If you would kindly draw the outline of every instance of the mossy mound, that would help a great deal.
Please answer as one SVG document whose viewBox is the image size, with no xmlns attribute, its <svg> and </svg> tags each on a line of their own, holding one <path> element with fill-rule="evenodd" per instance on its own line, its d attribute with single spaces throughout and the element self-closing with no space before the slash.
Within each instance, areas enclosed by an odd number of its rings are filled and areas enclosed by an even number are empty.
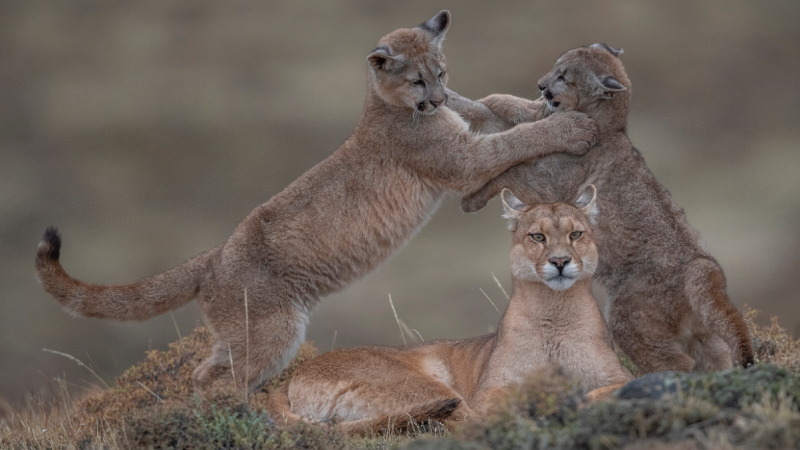
<svg viewBox="0 0 800 450">
<path fill-rule="evenodd" d="M 655 374 L 636 381 L 662 386 L 671 386 L 655 398 L 617 398 L 582 408 L 579 402 L 563 401 L 549 409 L 534 405 L 524 396 L 512 400 L 512 407 L 458 436 L 439 440 L 422 440 L 409 444 L 406 449 L 448 448 L 461 449 L 489 448 L 496 449 L 588 449 L 621 448 L 634 445 L 638 448 L 677 448 L 691 445 L 697 448 L 798 448 L 800 441 L 800 375 L 774 365 L 763 364 L 746 369 L 739 368 L 717 373 L 701 374 Z M 561 398 L 570 399 L 569 394 L 560 394 Z"/>
<path fill-rule="evenodd" d="M 153 413 L 133 418 L 125 427 L 127 433 L 130 437 L 130 444 L 137 448 L 207 449 L 338 449 L 345 447 L 345 438 L 333 425 L 318 425 L 300 424 L 289 429 L 278 429 L 264 411 L 253 410 L 244 403 L 241 395 L 228 394 L 219 394 L 209 399 L 201 399 L 197 397 L 190 403 L 184 402 L 171 404 L 159 409 Z"/>
</svg>

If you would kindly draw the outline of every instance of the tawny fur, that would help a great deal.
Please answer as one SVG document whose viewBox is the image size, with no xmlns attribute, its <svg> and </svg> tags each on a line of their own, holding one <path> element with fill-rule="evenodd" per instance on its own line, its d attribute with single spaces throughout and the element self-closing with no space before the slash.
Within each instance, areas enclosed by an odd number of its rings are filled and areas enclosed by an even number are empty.
<svg viewBox="0 0 800 450">
<path fill-rule="evenodd" d="M 374 346 L 337 350 L 323 354 L 299 366 L 288 385 L 271 397 L 269 412 L 278 423 L 294 423 L 301 420 L 318 421 L 337 419 L 348 430 L 373 432 L 394 427 L 388 419 L 410 415 L 417 420 L 428 420 L 418 412 L 432 410 L 431 405 L 458 400 L 446 423 L 450 426 L 471 416 L 481 416 L 491 411 L 508 390 L 543 368 L 559 366 L 570 376 L 578 376 L 591 401 L 602 399 L 633 378 L 614 353 L 606 325 L 591 293 L 592 278 L 598 259 L 589 219 L 596 212 L 593 187 L 574 206 L 561 203 L 528 207 L 506 190 L 506 209 L 513 231 L 513 243 L 510 260 L 513 280 L 513 295 L 496 333 L 461 340 L 440 340 L 400 347 Z M 541 235 L 541 243 L 534 239 L 533 235 Z"/>
<path fill-rule="evenodd" d="M 230 359 L 236 375 L 252 389 L 287 365 L 303 341 L 309 316 L 320 297 L 336 292 L 380 265 L 402 246 L 424 225 L 449 191 L 464 194 L 477 189 L 515 163 L 559 151 L 583 154 L 595 138 L 595 124 L 583 113 L 570 113 L 489 136 L 472 134 L 463 119 L 442 104 L 446 101 L 446 60 L 440 49 L 451 18 L 445 10 L 417 28 L 398 30 L 382 38 L 368 58 L 368 87 L 364 110 L 353 135 L 330 156 L 248 215 L 225 243 L 169 271 L 129 285 L 103 286 L 84 283 L 67 275 L 58 262 L 60 240 L 55 229 L 48 230 L 36 256 L 36 269 L 45 289 L 73 314 L 118 320 L 144 320 L 178 307 L 194 298 L 199 300 L 206 322 L 217 338 L 210 356 L 194 372 L 195 383 L 202 388 L 231 377 Z M 245 290 L 249 304 L 249 325 L 245 325 Z M 245 331 L 249 327 L 249 353 Z"/>
<path fill-rule="evenodd" d="M 582 111 L 594 118 L 600 127 L 599 144 L 583 156 L 553 155 L 514 166 L 482 188 L 462 199 L 462 208 L 469 212 L 480 209 L 504 188 L 510 188 L 527 202 L 571 201 L 587 184 L 593 184 L 604 194 L 598 204 L 602 213 L 595 228 L 601 259 L 597 274 L 611 296 L 608 317 L 612 335 L 617 343 L 640 369 L 646 372 L 670 370 L 719 370 L 729 368 L 734 363 L 745 366 L 753 363 L 753 348 L 746 324 L 726 294 L 726 281 L 722 269 L 705 247 L 697 231 L 688 224 L 683 210 L 675 205 L 669 193 L 653 176 L 641 155 L 632 145 L 625 131 L 631 92 L 631 83 L 618 56 L 620 51 L 602 44 L 570 50 L 558 59 L 553 70 L 538 81 L 543 97 L 532 101 L 505 95 L 492 95 L 477 103 L 453 94 L 449 104 L 470 120 L 476 130 L 491 132 L 507 129 L 518 123 L 539 120 L 556 111 Z"/>
</svg>

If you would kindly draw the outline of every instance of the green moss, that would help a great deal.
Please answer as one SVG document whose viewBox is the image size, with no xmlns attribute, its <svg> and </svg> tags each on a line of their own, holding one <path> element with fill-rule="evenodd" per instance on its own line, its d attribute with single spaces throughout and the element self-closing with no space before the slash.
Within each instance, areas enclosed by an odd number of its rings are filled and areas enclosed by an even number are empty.
<svg viewBox="0 0 800 450">
<path fill-rule="evenodd" d="M 652 377 L 653 382 L 675 383 L 677 387 L 675 394 L 665 394 L 663 398 L 615 399 L 583 408 L 579 403 L 570 400 L 580 393 L 574 388 L 558 397 L 560 401 L 555 408 L 541 408 L 542 399 L 553 396 L 542 392 L 518 396 L 506 410 L 455 439 L 407 444 L 406 449 L 438 448 L 436 442 L 447 448 L 538 449 L 595 449 L 618 448 L 640 441 L 676 443 L 692 440 L 755 448 L 793 448 L 800 445 L 800 377 L 785 369 L 772 365 L 760 365 L 755 367 L 708 374 L 670 374 L 666 377 Z"/>
</svg>

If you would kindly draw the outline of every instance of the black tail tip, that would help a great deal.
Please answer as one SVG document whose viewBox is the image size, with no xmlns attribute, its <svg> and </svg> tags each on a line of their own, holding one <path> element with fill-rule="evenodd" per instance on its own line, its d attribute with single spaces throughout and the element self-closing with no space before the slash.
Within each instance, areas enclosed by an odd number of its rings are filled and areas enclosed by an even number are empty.
<svg viewBox="0 0 800 450">
<path fill-rule="evenodd" d="M 61 238 L 56 226 L 49 226 L 46 230 L 44 235 L 39 245 L 39 249 L 37 253 L 37 258 L 44 258 L 48 260 L 58 260 L 60 256 Z"/>
<path fill-rule="evenodd" d="M 438 420 L 442 420 L 447 418 L 457 409 L 461 402 L 461 400 L 457 398 L 451 399 L 446 399 L 439 402 L 436 409 L 432 411 L 429 418 Z"/>
</svg>

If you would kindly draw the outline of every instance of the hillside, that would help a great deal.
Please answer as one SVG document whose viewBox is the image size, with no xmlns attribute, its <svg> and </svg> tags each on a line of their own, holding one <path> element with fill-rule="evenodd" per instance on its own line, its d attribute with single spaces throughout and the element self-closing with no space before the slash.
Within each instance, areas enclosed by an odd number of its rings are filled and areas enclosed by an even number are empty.
<svg viewBox="0 0 800 450">
<path fill-rule="evenodd" d="M 452 435 L 437 424 L 422 424 L 409 435 L 394 434 L 355 439 L 342 435 L 335 423 L 304 425 L 285 430 L 277 427 L 262 410 L 269 391 L 287 381 L 298 364 L 314 356 L 316 349 L 307 342 L 289 367 L 246 400 L 242 386 L 233 386 L 202 399 L 192 394 L 191 372 L 209 352 L 212 338 L 207 329 L 201 327 L 173 344 L 167 351 L 149 351 L 144 361 L 128 369 L 111 387 L 99 387 L 78 400 L 70 397 L 65 385 L 53 402 L 32 402 L 22 411 L 5 410 L 0 423 L 0 447 L 5 448 L 34 449 L 57 448 L 221 448 L 254 449 L 325 448 L 379 449 L 400 447 L 406 449 L 634 448 L 796 448 L 800 442 L 800 341 L 792 339 L 774 318 L 769 327 L 760 327 L 753 322 L 755 310 L 747 313 L 760 364 L 750 368 L 707 374 L 654 373 L 637 379 L 619 392 L 618 398 L 584 408 L 574 382 L 555 370 L 537 375 L 512 395 L 502 413 L 483 422 L 474 422 Z"/>
</svg>

